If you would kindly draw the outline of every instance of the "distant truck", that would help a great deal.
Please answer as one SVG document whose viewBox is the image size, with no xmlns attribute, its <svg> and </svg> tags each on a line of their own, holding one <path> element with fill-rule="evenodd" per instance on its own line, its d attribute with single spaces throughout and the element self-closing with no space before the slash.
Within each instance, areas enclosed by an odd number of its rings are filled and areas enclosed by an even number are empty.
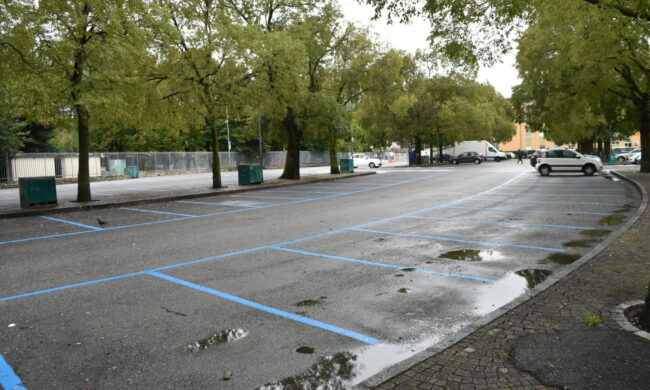
<svg viewBox="0 0 650 390">
<path fill-rule="evenodd" d="M 492 159 L 497 162 L 508 158 L 506 154 L 500 151 L 493 145 L 487 141 L 464 141 L 462 142 L 458 142 L 453 146 L 448 146 L 443 149 L 443 154 L 448 154 L 452 156 L 457 156 L 462 153 L 467 152 L 476 152 L 482 154 L 485 160 Z"/>
</svg>

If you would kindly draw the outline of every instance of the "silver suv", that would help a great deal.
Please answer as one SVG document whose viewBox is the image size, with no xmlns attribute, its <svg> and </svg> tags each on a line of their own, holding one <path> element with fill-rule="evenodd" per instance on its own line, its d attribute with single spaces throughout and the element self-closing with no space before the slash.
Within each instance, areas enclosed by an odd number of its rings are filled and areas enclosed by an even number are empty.
<svg viewBox="0 0 650 390">
<path fill-rule="evenodd" d="M 538 152 L 536 168 L 542 176 L 548 176 L 552 171 L 561 172 L 582 172 L 588 176 L 592 176 L 594 173 L 602 171 L 602 163 L 597 159 L 583 155 L 571 149 L 556 148 Z"/>
</svg>

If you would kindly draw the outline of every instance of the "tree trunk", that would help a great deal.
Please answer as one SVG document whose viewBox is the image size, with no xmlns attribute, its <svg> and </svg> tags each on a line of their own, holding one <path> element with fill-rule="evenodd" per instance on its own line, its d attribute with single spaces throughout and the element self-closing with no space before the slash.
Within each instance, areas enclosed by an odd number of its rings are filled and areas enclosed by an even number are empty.
<svg viewBox="0 0 650 390">
<path fill-rule="evenodd" d="M 336 149 L 336 145 L 337 141 L 336 132 L 334 129 L 329 129 L 329 136 L 328 143 L 330 162 L 330 174 L 340 174 L 340 170 L 337 153 Z"/>
<path fill-rule="evenodd" d="M 444 162 L 443 147 L 443 140 L 439 133 L 438 134 L 438 140 L 439 158 L 439 162 Z"/>
<path fill-rule="evenodd" d="M 212 117 L 206 121 L 208 126 L 210 130 L 210 134 L 212 157 L 212 188 L 217 189 L 222 187 L 222 184 L 220 172 L 220 159 L 218 146 L 217 131 L 215 123 L 216 122 Z"/>
<path fill-rule="evenodd" d="M 77 119 L 78 136 L 79 144 L 79 161 L 77 202 L 86 202 L 91 201 L 91 195 L 89 173 L 89 111 L 81 104 L 75 104 L 75 108 Z"/>
<path fill-rule="evenodd" d="M 416 161 L 416 165 L 420 165 L 421 163 L 421 158 L 422 144 L 421 140 L 419 136 L 415 136 L 415 141 Z"/>
<path fill-rule="evenodd" d="M 302 136 L 302 132 L 298 128 L 296 121 L 294 110 L 290 107 L 283 121 L 283 125 L 288 137 L 287 155 L 283 174 L 279 177 L 283 179 L 296 180 L 300 180 L 300 144 Z"/>
<path fill-rule="evenodd" d="M 433 150 L 434 144 L 433 133 L 431 136 L 429 147 L 429 163 L 432 164 L 433 162 Z"/>
<path fill-rule="evenodd" d="M 643 327 L 647 329 L 650 328 L 650 282 L 648 286 L 648 291 L 646 296 L 645 299 L 643 311 L 640 314 L 640 321 Z"/>
<path fill-rule="evenodd" d="M 650 113 L 648 108 L 650 97 L 642 100 L 637 103 L 637 108 L 639 112 L 639 125 L 641 146 L 642 150 L 641 167 L 640 172 L 645 173 L 650 173 Z"/>
</svg>

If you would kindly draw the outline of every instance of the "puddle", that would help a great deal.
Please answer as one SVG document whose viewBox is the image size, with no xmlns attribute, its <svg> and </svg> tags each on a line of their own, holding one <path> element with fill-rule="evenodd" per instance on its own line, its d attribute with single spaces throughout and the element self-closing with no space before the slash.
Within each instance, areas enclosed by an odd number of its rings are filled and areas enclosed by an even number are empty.
<svg viewBox="0 0 650 390">
<path fill-rule="evenodd" d="M 404 294 L 409 292 L 409 289 L 407 288 L 401 288 L 396 291 L 399 293 L 404 293 Z"/>
<path fill-rule="evenodd" d="M 247 336 L 249 332 L 243 329 L 226 329 L 206 338 L 196 341 L 186 346 L 186 349 L 192 352 L 196 352 L 208 349 L 210 347 L 217 344 L 221 344 L 235 342 Z"/>
<path fill-rule="evenodd" d="M 394 277 L 404 277 L 404 274 L 395 274 Z"/>
<path fill-rule="evenodd" d="M 297 347 L 296 352 L 303 354 L 313 354 L 315 351 L 315 349 L 311 347 L 306 346 L 302 346 L 298 348 Z"/>
<path fill-rule="evenodd" d="M 285 378 L 277 382 L 265 384 L 257 389 L 260 390 L 320 389 L 344 389 L 349 387 L 349 383 L 354 376 L 355 363 L 357 355 L 347 352 L 343 352 L 321 358 L 308 369 L 304 374 L 297 376 Z"/>
<path fill-rule="evenodd" d="M 480 315 L 484 315 L 488 314 L 512 301 L 512 300 L 525 293 L 528 289 L 526 280 L 519 275 L 510 272 L 508 275 L 494 283 L 483 285 L 477 288 L 475 292 L 471 292 L 472 301 L 469 303 L 474 305 L 474 312 Z"/>
<path fill-rule="evenodd" d="M 609 230 L 584 230 L 580 232 L 583 235 L 593 237 L 602 237 L 612 232 Z"/>
<path fill-rule="evenodd" d="M 602 225 L 616 225 L 621 223 L 625 218 L 625 216 L 617 214 L 613 215 L 611 215 L 603 218 L 598 222 Z"/>
<path fill-rule="evenodd" d="M 416 268 L 402 268 L 401 271 L 408 272 L 412 272 L 416 271 Z"/>
<path fill-rule="evenodd" d="M 577 260 L 582 256 L 577 254 L 554 253 L 547 257 L 547 261 L 548 260 L 557 264 L 564 265 L 566 265 L 571 264 Z"/>
<path fill-rule="evenodd" d="M 301 301 L 294 304 L 294 306 L 300 307 L 304 307 L 315 306 L 323 303 L 320 301 L 328 298 L 323 296 L 318 299 L 310 299 Z"/>
<path fill-rule="evenodd" d="M 497 260 L 503 258 L 500 252 L 491 250 L 485 250 L 465 249 L 463 250 L 459 250 L 447 252 L 440 255 L 439 257 L 447 259 L 456 260 L 477 262 L 480 261 L 486 261 Z"/>
<path fill-rule="evenodd" d="M 604 178 L 608 180 L 609 181 L 615 182 L 619 182 L 621 180 L 616 177 L 609 175 L 604 175 Z"/>
<path fill-rule="evenodd" d="M 626 213 L 630 212 L 633 207 L 633 206 L 629 204 L 625 204 L 621 206 L 621 209 L 614 211 L 617 213 Z"/>
<path fill-rule="evenodd" d="M 587 240 L 589 239 L 586 239 L 582 240 L 576 240 L 563 243 L 563 246 L 568 247 L 581 247 L 583 248 L 590 247 L 592 243 L 595 243 L 600 241 L 598 240 L 593 240 L 595 239 Z"/>
<path fill-rule="evenodd" d="M 515 272 L 515 274 L 520 276 L 526 279 L 527 283 L 527 287 L 530 289 L 534 288 L 534 287 L 545 280 L 548 276 L 552 274 L 552 271 L 548 270 L 532 269 L 526 269 L 524 270 L 520 270 Z"/>
</svg>

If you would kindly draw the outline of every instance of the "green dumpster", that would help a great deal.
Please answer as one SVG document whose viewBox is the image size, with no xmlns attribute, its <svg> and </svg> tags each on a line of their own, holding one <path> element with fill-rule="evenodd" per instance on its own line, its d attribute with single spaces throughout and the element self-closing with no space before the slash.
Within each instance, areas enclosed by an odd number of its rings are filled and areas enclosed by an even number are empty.
<svg viewBox="0 0 650 390">
<path fill-rule="evenodd" d="M 238 181 L 239 185 L 258 184 L 262 182 L 262 174 L 260 165 L 238 165 Z"/>
<path fill-rule="evenodd" d="M 608 161 L 611 165 L 612 164 L 616 163 L 616 155 L 612 153 L 613 154 L 609 154 L 609 158 Z"/>
<path fill-rule="evenodd" d="M 424 164 L 429 164 L 430 162 L 430 156 L 426 155 L 422 156 L 421 157 L 421 162 L 419 163 Z"/>
<path fill-rule="evenodd" d="M 57 203 L 56 185 L 55 176 L 48 176 L 46 177 L 39 177 L 19 178 L 19 194 L 21 207 L 25 208 L 37 204 L 42 204 Z"/>
<path fill-rule="evenodd" d="M 340 168 L 340 172 L 343 173 L 353 173 L 354 171 L 354 166 L 353 159 L 340 159 L 339 162 Z"/>
<path fill-rule="evenodd" d="M 138 171 L 137 166 L 128 166 L 126 169 L 126 174 L 127 174 L 129 178 L 138 178 Z"/>
</svg>

